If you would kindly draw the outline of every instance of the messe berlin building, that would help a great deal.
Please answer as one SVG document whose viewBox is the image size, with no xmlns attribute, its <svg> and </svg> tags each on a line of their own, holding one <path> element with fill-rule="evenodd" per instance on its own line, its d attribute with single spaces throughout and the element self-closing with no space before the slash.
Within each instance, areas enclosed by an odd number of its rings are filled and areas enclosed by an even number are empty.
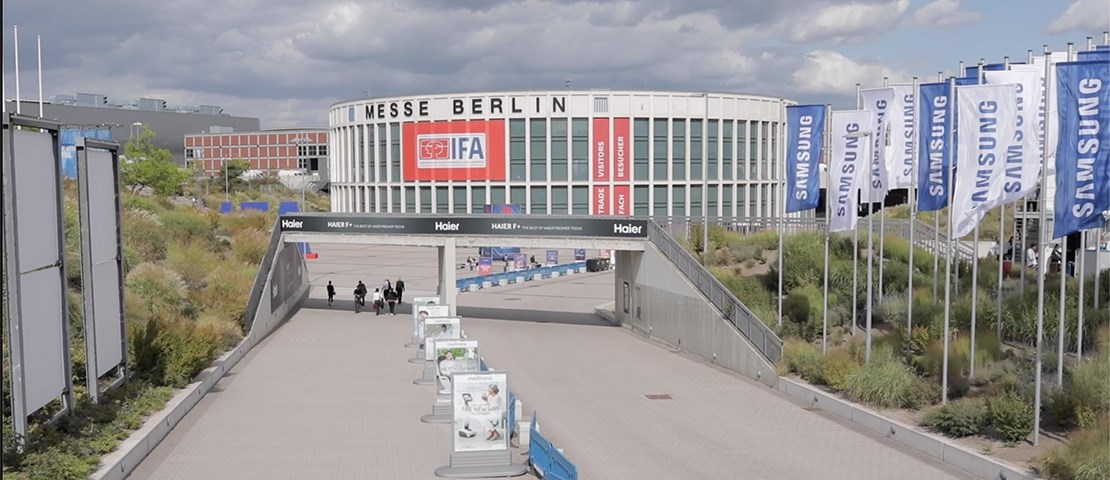
<svg viewBox="0 0 1110 480">
<path fill-rule="evenodd" d="M 441 213 L 481 213 L 487 205 L 511 205 L 525 214 L 576 214 L 667 217 L 771 217 L 781 210 L 782 152 L 786 99 L 739 94 L 648 91 L 565 90 L 472 93 L 360 99 L 333 104 L 329 113 L 329 152 L 332 210 L 338 212 Z"/>
</svg>

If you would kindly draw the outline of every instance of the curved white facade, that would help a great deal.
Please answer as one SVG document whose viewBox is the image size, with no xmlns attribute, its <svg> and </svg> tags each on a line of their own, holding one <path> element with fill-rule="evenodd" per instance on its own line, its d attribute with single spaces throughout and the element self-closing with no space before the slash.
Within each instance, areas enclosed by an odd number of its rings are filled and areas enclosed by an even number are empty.
<svg viewBox="0 0 1110 480">
<path fill-rule="evenodd" d="M 498 92 L 362 99 L 334 104 L 329 111 L 331 204 L 334 212 L 447 213 L 481 213 L 486 205 L 518 204 L 521 213 L 639 215 L 657 217 L 759 217 L 780 215 L 784 108 L 793 102 L 784 99 L 737 94 L 647 91 L 554 90 L 550 91 Z"/>
</svg>

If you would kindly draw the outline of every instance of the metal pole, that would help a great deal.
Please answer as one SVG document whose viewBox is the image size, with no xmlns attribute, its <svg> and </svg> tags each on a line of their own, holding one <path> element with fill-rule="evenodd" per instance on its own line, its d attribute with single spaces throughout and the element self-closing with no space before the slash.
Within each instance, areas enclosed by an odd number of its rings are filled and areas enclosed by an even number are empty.
<svg viewBox="0 0 1110 480">
<path fill-rule="evenodd" d="M 41 43 L 41 35 L 36 35 L 37 51 L 38 88 L 38 94 L 39 118 L 43 118 L 43 99 L 42 76 L 42 66 Z"/>
<path fill-rule="evenodd" d="M 978 307 L 977 303 L 978 259 L 979 226 L 976 225 L 973 236 L 973 245 L 976 246 L 972 261 L 971 303 L 970 347 L 970 361 L 968 378 L 974 378 L 975 364 L 976 331 L 977 313 Z"/>
<path fill-rule="evenodd" d="M 1076 276 L 1078 280 L 1077 325 L 1077 363 L 1082 360 L 1083 341 L 1084 315 L 1085 304 L 1084 299 L 1085 275 L 1084 277 L 1087 239 L 1088 231 L 1081 231 L 1080 240 L 1080 246 L 1075 262 Z"/>
<path fill-rule="evenodd" d="M 948 248 L 946 259 L 944 306 L 943 341 L 942 380 L 942 404 L 946 404 L 948 400 L 948 378 L 950 335 L 952 273 L 953 241 L 951 233 L 952 225 L 952 203 L 954 191 L 954 171 L 953 167 L 955 154 L 954 149 L 949 148 L 948 182 L 948 227 L 949 231 L 947 244 Z M 953 118 L 955 110 L 955 103 L 956 95 L 954 79 L 950 79 L 949 102 L 949 118 Z M 953 129 L 949 129 L 948 136 L 948 144 L 952 145 Z"/>
<path fill-rule="evenodd" d="M 1065 356 L 1065 335 L 1066 331 L 1065 304 L 1066 284 L 1067 278 L 1066 271 L 1067 235 L 1060 238 L 1061 254 L 1059 270 L 1059 304 L 1057 328 L 1058 328 L 1058 338 L 1057 387 L 1062 388 L 1063 382 L 1063 372 Z M 1074 48 L 1073 43 L 1067 42 L 1067 57 L 1070 62 L 1074 54 Z"/>
<path fill-rule="evenodd" d="M 920 100 L 918 93 L 918 79 L 914 76 L 912 84 L 912 96 L 914 104 L 911 110 L 913 112 L 911 140 L 911 183 L 907 192 L 910 205 L 909 254 L 909 271 L 907 287 L 907 339 L 912 332 L 913 316 L 913 299 L 915 267 L 914 262 L 914 229 L 916 221 L 916 190 L 918 173 L 917 172 L 918 164 L 917 159 L 918 153 L 919 132 L 917 118 L 917 106 Z"/>
<path fill-rule="evenodd" d="M 871 188 L 869 184 L 866 197 L 868 217 L 867 258 L 867 281 L 865 315 L 865 362 L 869 363 L 871 354 L 872 334 L 872 311 L 874 238 L 873 223 L 873 204 L 871 201 Z M 871 151 L 868 166 L 868 174 L 874 168 L 876 151 Z M 859 85 L 857 83 L 857 104 L 861 106 L 861 101 Z M 868 142 L 876 142 L 870 136 L 875 131 L 871 131 L 866 136 Z"/>
<path fill-rule="evenodd" d="M 781 203 L 780 207 L 782 214 L 779 218 L 778 225 L 778 262 L 777 266 L 778 274 L 778 325 L 781 329 L 783 322 L 783 285 L 784 275 L 783 271 L 784 261 L 784 246 L 785 226 L 786 210 L 785 206 L 786 200 L 785 189 L 783 189 L 781 183 L 786 177 L 786 173 L 785 162 L 780 162 L 780 171 L 782 175 L 779 186 Z M 781 118 L 785 119 L 784 105 L 780 102 L 780 110 Z"/>
<path fill-rule="evenodd" d="M 1005 256 L 1005 246 L 1002 239 L 1005 231 L 1005 214 L 1006 210 L 1005 205 L 1002 205 L 1000 215 L 1000 230 L 997 238 L 998 246 L 998 270 L 996 300 L 996 335 L 1001 342 L 1002 336 L 1002 299 L 1003 295 L 1004 273 L 1003 265 Z"/>
<path fill-rule="evenodd" d="M 882 213 L 879 220 L 878 279 L 877 292 L 881 301 L 884 294 L 884 278 L 883 278 L 885 254 L 885 197 L 890 190 L 889 179 L 889 171 L 887 173 L 884 183 L 885 190 L 880 201 L 879 211 Z M 877 149 L 885 149 L 887 137 L 889 136 L 890 127 L 888 126 L 876 141 Z M 889 79 L 884 76 L 883 83 L 884 88 L 889 86 Z M 887 161 L 884 153 L 883 155 L 884 161 Z M 881 167 L 886 169 L 885 165 Z"/>
<path fill-rule="evenodd" d="M 14 37 L 14 61 L 15 83 L 15 99 L 16 113 L 21 115 L 21 97 L 19 67 L 19 50 L 18 29 L 18 25 L 13 25 Z"/>
<path fill-rule="evenodd" d="M 1045 226 L 1047 222 L 1046 208 L 1047 162 L 1047 149 L 1042 149 L 1042 163 L 1040 189 L 1038 209 L 1039 213 L 1038 244 L 1039 257 L 1037 266 L 1038 270 L 1037 287 L 1038 294 L 1037 303 L 1037 333 L 1035 343 L 1035 384 L 1033 442 L 1034 447 L 1039 444 L 1039 428 L 1040 422 L 1043 343 L 1044 329 L 1044 299 L 1045 270 L 1046 259 L 1044 254 L 1045 238 Z M 1044 48 L 1045 58 L 1045 77 L 1044 102 L 1047 110 L 1048 88 L 1052 60 L 1047 44 Z"/>
<path fill-rule="evenodd" d="M 939 209 L 934 211 L 934 234 L 933 251 L 934 255 L 933 268 L 933 298 L 935 302 L 938 297 L 939 260 L 942 252 L 940 244 L 940 220 L 941 212 Z"/>
<path fill-rule="evenodd" d="M 831 196 L 827 193 L 831 190 L 831 172 L 828 166 L 832 162 L 829 154 L 831 150 L 831 126 L 832 106 L 827 104 L 825 108 L 825 125 L 823 126 L 824 134 L 822 157 L 826 159 L 826 214 L 824 248 L 824 268 L 823 291 L 823 320 L 822 343 L 822 353 L 827 355 L 828 333 L 828 310 L 829 304 L 828 299 L 829 267 L 830 221 L 829 208 Z"/>
<path fill-rule="evenodd" d="M 853 231 L 853 277 L 852 300 L 852 329 L 851 334 L 854 337 L 858 323 L 858 275 L 859 256 L 858 217 L 858 209 L 855 214 L 857 217 L 857 224 Z"/>
</svg>

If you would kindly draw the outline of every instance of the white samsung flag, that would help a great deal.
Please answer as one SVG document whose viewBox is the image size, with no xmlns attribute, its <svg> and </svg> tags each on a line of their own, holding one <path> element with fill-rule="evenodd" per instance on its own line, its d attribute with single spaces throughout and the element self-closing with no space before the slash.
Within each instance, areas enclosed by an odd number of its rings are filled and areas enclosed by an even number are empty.
<svg viewBox="0 0 1110 480">
<path fill-rule="evenodd" d="M 1040 179 L 1042 160 L 1042 154 L 1040 141 L 1041 133 L 1037 130 L 1039 109 L 1043 94 L 1041 79 L 1044 70 L 1030 65 L 1013 65 L 1009 71 L 984 71 L 985 83 L 993 85 L 1002 85 L 1011 84 L 1017 86 L 1017 96 L 1014 121 L 1015 125 L 1015 136 L 1006 141 L 1006 150 L 1002 196 L 1000 200 L 1001 204 L 1017 201 L 1035 191 Z"/>
<path fill-rule="evenodd" d="M 870 138 L 866 136 L 874 127 L 874 113 L 866 110 L 855 110 L 851 111 L 832 111 L 831 156 L 829 167 L 829 177 L 826 196 L 830 232 L 849 231 L 855 229 L 858 217 L 858 194 L 861 180 L 865 178 L 870 157 Z"/>
<path fill-rule="evenodd" d="M 1017 96 L 1017 87 L 1011 84 L 1003 85 L 973 85 L 957 87 L 958 128 L 957 133 L 958 148 L 956 174 L 952 207 L 952 237 L 957 238 L 969 234 L 992 207 L 999 204 L 1003 191 L 1003 180 L 1007 146 L 1014 137 Z"/>
<path fill-rule="evenodd" d="M 861 94 L 863 109 L 874 113 L 875 119 L 875 127 L 870 138 L 870 159 L 866 181 L 861 186 L 863 201 L 870 202 L 883 202 L 889 189 L 886 156 L 886 150 L 887 140 L 886 135 L 889 122 L 889 112 L 894 96 L 894 89 L 890 87 L 867 89 L 861 90 Z"/>
<path fill-rule="evenodd" d="M 915 148 L 913 144 L 913 138 L 915 122 L 915 96 L 913 84 L 898 84 L 890 87 L 893 91 L 893 101 L 889 109 L 888 117 L 889 121 L 888 132 L 889 143 L 886 154 L 889 189 L 909 188 L 915 185 L 914 162 Z"/>
<path fill-rule="evenodd" d="M 1054 67 L 1049 69 L 1047 79 L 1045 69 L 1046 57 L 1042 55 L 1033 57 L 1033 65 L 1041 81 L 1042 99 L 1037 102 L 1038 110 L 1037 121 L 1038 141 L 1041 148 L 1045 150 L 1047 182 L 1045 186 L 1044 199 L 1055 199 L 1056 181 L 1055 177 L 1056 155 L 1058 140 L 1058 110 L 1056 88 L 1056 71 Z M 1052 52 L 1049 56 L 1052 65 L 1070 60 L 1069 53 L 1065 52 Z M 1054 202 L 1050 200 L 1043 203 L 1046 213 L 1050 217 L 1054 216 Z M 1047 104 L 1043 101 L 1044 97 L 1043 93 L 1047 93 Z"/>
</svg>

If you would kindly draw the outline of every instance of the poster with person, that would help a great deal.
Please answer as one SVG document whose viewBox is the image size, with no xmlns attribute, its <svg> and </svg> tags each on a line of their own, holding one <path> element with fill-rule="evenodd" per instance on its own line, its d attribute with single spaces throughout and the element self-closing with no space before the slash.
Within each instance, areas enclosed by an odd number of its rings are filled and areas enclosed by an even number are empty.
<svg viewBox="0 0 1110 480">
<path fill-rule="evenodd" d="M 417 327 L 417 337 L 421 339 L 425 339 L 425 320 L 432 317 L 446 317 L 450 315 L 450 306 L 443 304 L 427 304 L 414 309 L 414 317 Z"/>
<path fill-rule="evenodd" d="M 418 313 L 421 307 L 425 305 L 432 305 L 441 303 L 440 297 L 436 296 L 420 296 L 418 297 L 414 297 L 411 302 L 412 308 L 412 314 L 413 336 L 417 338 L 422 338 L 421 332 L 418 323 Z"/>
<path fill-rule="evenodd" d="M 480 361 L 478 351 L 478 339 L 429 339 L 430 349 L 434 352 L 436 369 L 436 384 L 437 392 L 441 395 L 450 395 L 452 387 L 450 378 L 453 373 L 478 373 L 480 369 Z"/>
<path fill-rule="evenodd" d="M 558 261 L 559 251 L 557 250 L 546 250 L 546 265 L 550 266 L 557 265 Z"/>
<path fill-rule="evenodd" d="M 432 361 L 436 359 L 434 349 L 430 347 L 429 342 L 442 339 L 461 339 L 461 317 L 438 316 L 438 317 L 429 316 L 424 320 L 425 346 L 425 361 Z"/>
<path fill-rule="evenodd" d="M 485 275 L 490 275 L 493 273 L 492 258 L 488 257 L 480 257 L 478 260 L 478 275 L 484 276 Z"/>
<path fill-rule="evenodd" d="M 452 415 L 454 447 L 454 453 L 470 451 L 491 451 L 508 450 L 510 431 L 507 422 L 508 407 L 507 403 L 508 391 L 507 372 L 483 372 L 479 373 L 456 373 L 451 376 L 453 417 Z"/>
</svg>

